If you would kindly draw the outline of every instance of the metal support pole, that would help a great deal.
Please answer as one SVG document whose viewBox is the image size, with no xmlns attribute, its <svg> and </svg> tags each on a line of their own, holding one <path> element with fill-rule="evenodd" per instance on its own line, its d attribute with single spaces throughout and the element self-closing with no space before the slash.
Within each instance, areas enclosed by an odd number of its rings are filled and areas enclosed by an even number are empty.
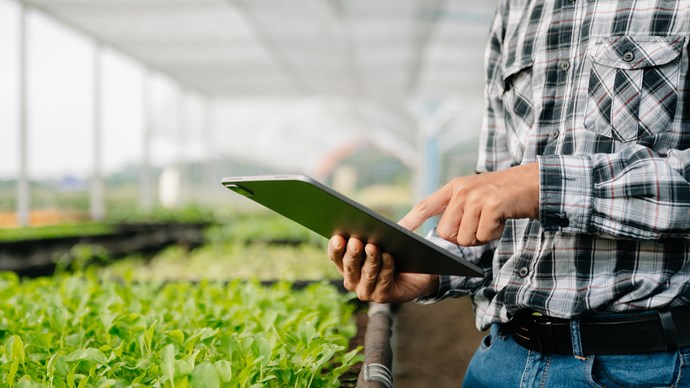
<svg viewBox="0 0 690 388">
<path fill-rule="evenodd" d="M 441 155 L 439 141 L 441 124 L 437 117 L 439 112 L 435 103 L 429 103 L 427 107 L 424 115 L 420 120 L 420 124 L 419 141 L 421 153 L 420 164 L 417 168 L 417 172 L 416 183 L 420 185 L 421 189 L 418 201 L 425 198 L 439 189 L 441 185 Z M 422 233 L 426 235 L 437 223 L 437 217 L 432 217 L 423 224 L 422 229 Z"/>
<path fill-rule="evenodd" d="M 90 215 L 93 220 L 103 220 L 105 216 L 104 184 L 102 173 L 103 130 L 102 119 L 103 106 L 102 89 L 103 81 L 102 62 L 103 44 L 98 40 L 95 45 L 93 67 L 93 150 L 93 167 L 90 191 Z"/>
<path fill-rule="evenodd" d="M 424 144 L 423 163 L 423 193 L 424 197 L 429 196 L 440 188 L 441 162 L 441 156 L 439 150 L 439 138 L 438 131 L 432 129 L 426 133 Z M 422 231 L 425 235 L 434 228 L 438 221 L 437 217 L 433 217 L 423 223 Z"/>
<path fill-rule="evenodd" d="M 19 167 L 17 183 L 17 206 L 16 210 L 17 214 L 17 221 L 20 226 L 28 226 L 30 222 L 31 196 L 28 173 L 28 160 L 29 158 L 28 141 L 28 47 L 27 32 L 28 34 L 27 17 L 28 8 L 24 1 L 20 2 L 19 19 L 19 48 L 18 59 L 19 57 L 18 70 L 19 86 L 18 91 L 19 115 L 18 119 L 19 135 Z"/>
<path fill-rule="evenodd" d="M 143 137 L 142 146 L 142 154 L 140 175 L 139 182 L 139 205 L 142 211 L 148 212 L 152 210 L 153 206 L 153 191 L 151 165 L 151 141 L 154 123 L 152 110 L 151 73 L 147 68 L 143 74 L 142 91 L 142 133 Z"/>
<path fill-rule="evenodd" d="M 185 171 L 185 142 L 186 140 L 185 131 L 187 123 L 186 100 L 186 94 L 184 88 L 178 87 L 177 92 L 176 105 L 177 116 L 176 114 L 177 123 L 176 121 L 177 159 L 176 163 L 179 174 L 179 184 L 178 189 L 179 197 L 175 207 L 178 207 L 188 200 L 188 194 L 185 185 L 189 183 L 187 175 Z"/>
<path fill-rule="evenodd" d="M 430 131 L 432 132 L 427 134 L 424 145 L 424 182 L 423 184 L 425 197 L 440 189 L 441 179 L 441 156 L 439 150 L 439 140 L 438 131 Z"/>
<path fill-rule="evenodd" d="M 213 97 L 208 97 L 204 99 L 204 122 L 203 135 L 204 153 L 206 156 L 203 163 L 203 182 L 202 187 L 205 187 L 207 195 L 202 195 L 200 199 L 202 201 L 207 201 L 213 192 L 214 193 L 220 187 L 219 183 L 221 178 L 216 176 L 216 159 L 214 154 L 212 151 L 214 147 L 215 126 L 214 107 L 215 106 Z"/>
</svg>

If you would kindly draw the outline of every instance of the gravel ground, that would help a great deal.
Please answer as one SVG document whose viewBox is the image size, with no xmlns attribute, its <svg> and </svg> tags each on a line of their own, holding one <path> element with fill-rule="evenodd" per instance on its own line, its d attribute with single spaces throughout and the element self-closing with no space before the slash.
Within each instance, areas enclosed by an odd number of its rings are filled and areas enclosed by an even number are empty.
<svg viewBox="0 0 690 388">
<path fill-rule="evenodd" d="M 421 305 L 410 303 L 399 306 L 394 323 L 392 343 L 394 359 L 393 363 L 394 383 L 396 388 L 417 387 L 429 387 L 440 388 L 460 386 L 468 363 L 484 335 L 475 328 L 470 298 L 448 299 L 432 305 Z"/>
</svg>

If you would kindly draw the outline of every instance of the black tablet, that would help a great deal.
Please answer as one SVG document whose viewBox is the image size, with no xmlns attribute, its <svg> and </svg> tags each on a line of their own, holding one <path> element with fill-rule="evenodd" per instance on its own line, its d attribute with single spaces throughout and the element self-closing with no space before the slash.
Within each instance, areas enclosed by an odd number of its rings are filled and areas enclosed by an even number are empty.
<svg viewBox="0 0 690 388">
<path fill-rule="evenodd" d="M 355 237 L 365 242 L 376 244 L 381 250 L 389 253 L 394 257 L 396 271 L 405 272 L 470 276 L 474 277 L 483 276 L 482 269 L 423 238 L 349 198 L 310 178 L 302 175 L 275 175 L 271 176 L 245 176 L 224 178 L 221 183 L 229 189 L 262 205 L 286 217 L 327 238 L 337 235 L 345 237 Z"/>
</svg>

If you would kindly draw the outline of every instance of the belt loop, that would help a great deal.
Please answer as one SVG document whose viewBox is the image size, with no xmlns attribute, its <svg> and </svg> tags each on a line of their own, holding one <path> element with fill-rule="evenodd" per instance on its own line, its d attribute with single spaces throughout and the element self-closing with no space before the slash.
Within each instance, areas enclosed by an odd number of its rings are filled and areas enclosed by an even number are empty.
<svg viewBox="0 0 690 388">
<path fill-rule="evenodd" d="M 657 311 L 659 316 L 666 346 L 666 352 L 674 352 L 678 349 L 676 330 L 675 324 L 673 318 L 671 311 Z"/>
<path fill-rule="evenodd" d="M 577 358 L 584 358 L 581 339 L 580 324 L 580 318 L 573 318 L 569 323 L 570 327 L 570 331 L 572 344 L 573 355 Z"/>
</svg>

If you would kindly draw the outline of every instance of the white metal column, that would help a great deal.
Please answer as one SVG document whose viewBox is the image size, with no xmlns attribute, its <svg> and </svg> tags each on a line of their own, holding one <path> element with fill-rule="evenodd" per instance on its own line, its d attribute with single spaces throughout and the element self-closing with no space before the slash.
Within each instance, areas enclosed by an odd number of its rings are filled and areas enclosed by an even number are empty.
<svg viewBox="0 0 690 388">
<path fill-rule="evenodd" d="M 212 97 L 207 97 L 203 99 L 204 114 L 203 142 L 205 158 L 203 164 L 203 185 L 205 194 L 200 198 L 201 202 L 207 202 L 214 199 L 212 193 L 216 193 L 220 185 L 221 177 L 218 176 L 217 161 L 215 155 L 214 145 L 215 127 L 215 99 Z"/>
<path fill-rule="evenodd" d="M 146 69 L 143 74 L 142 87 L 142 153 L 140 174 L 139 181 L 139 205 L 140 209 L 146 212 L 151 211 L 153 207 L 153 189 L 151 167 L 151 142 L 154 122 L 153 118 L 152 99 L 152 75 L 149 69 Z"/>
<path fill-rule="evenodd" d="M 416 178 L 414 180 L 418 186 L 418 201 L 425 198 L 439 189 L 441 185 L 441 158 L 439 137 L 441 132 L 443 111 L 437 102 L 431 101 L 424 103 L 420 115 L 419 120 L 420 130 L 419 128 L 418 138 L 420 154 L 419 159 L 419 165 L 416 170 Z M 423 224 L 422 231 L 425 235 L 438 223 L 438 217 L 432 217 Z"/>
<path fill-rule="evenodd" d="M 27 226 L 30 222 L 30 210 L 31 202 L 30 197 L 31 193 L 29 184 L 28 169 L 28 91 L 28 45 L 27 35 L 28 31 L 27 20 L 28 7 L 23 1 L 19 3 L 20 8 L 19 12 L 19 32 L 18 37 L 19 41 L 18 64 L 19 93 L 18 100 L 19 109 L 18 116 L 19 142 L 19 167 L 17 183 L 17 203 L 16 207 L 17 221 L 20 226 Z"/>
<path fill-rule="evenodd" d="M 439 150 L 439 132 L 432 119 L 424 123 L 430 127 L 422 128 L 422 137 L 421 141 L 422 155 L 421 161 L 422 165 L 420 169 L 421 175 L 420 179 L 422 190 L 422 198 L 429 196 L 440 188 L 441 183 L 440 179 L 441 169 L 441 156 Z M 430 230 L 434 228 L 438 221 L 437 217 L 432 217 L 423 224 L 422 231 L 426 235 Z"/>
<path fill-rule="evenodd" d="M 92 92 L 93 106 L 93 165 L 92 176 L 90 184 L 90 215 L 93 220 L 103 220 L 105 216 L 104 184 L 102 174 L 103 144 L 102 103 L 103 105 L 102 91 L 103 79 L 102 62 L 103 44 L 98 40 L 95 44 L 93 66 L 93 88 Z"/>
<path fill-rule="evenodd" d="M 188 124 L 187 121 L 187 94 L 185 89 L 178 85 L 175 103 L 176 103 L 176 124 L 175 133 L 177 143 L 176 148 L 176 164 L 179 175 L 178 190 L 179 196 L 175 206 L 178 207 L 186 203 L 189 199 L 189 191 L 187 186 L 190 182 L 188 178 L 185 166 L 186 157 L 185 156 L 186 128 Z"/>
</svg>

